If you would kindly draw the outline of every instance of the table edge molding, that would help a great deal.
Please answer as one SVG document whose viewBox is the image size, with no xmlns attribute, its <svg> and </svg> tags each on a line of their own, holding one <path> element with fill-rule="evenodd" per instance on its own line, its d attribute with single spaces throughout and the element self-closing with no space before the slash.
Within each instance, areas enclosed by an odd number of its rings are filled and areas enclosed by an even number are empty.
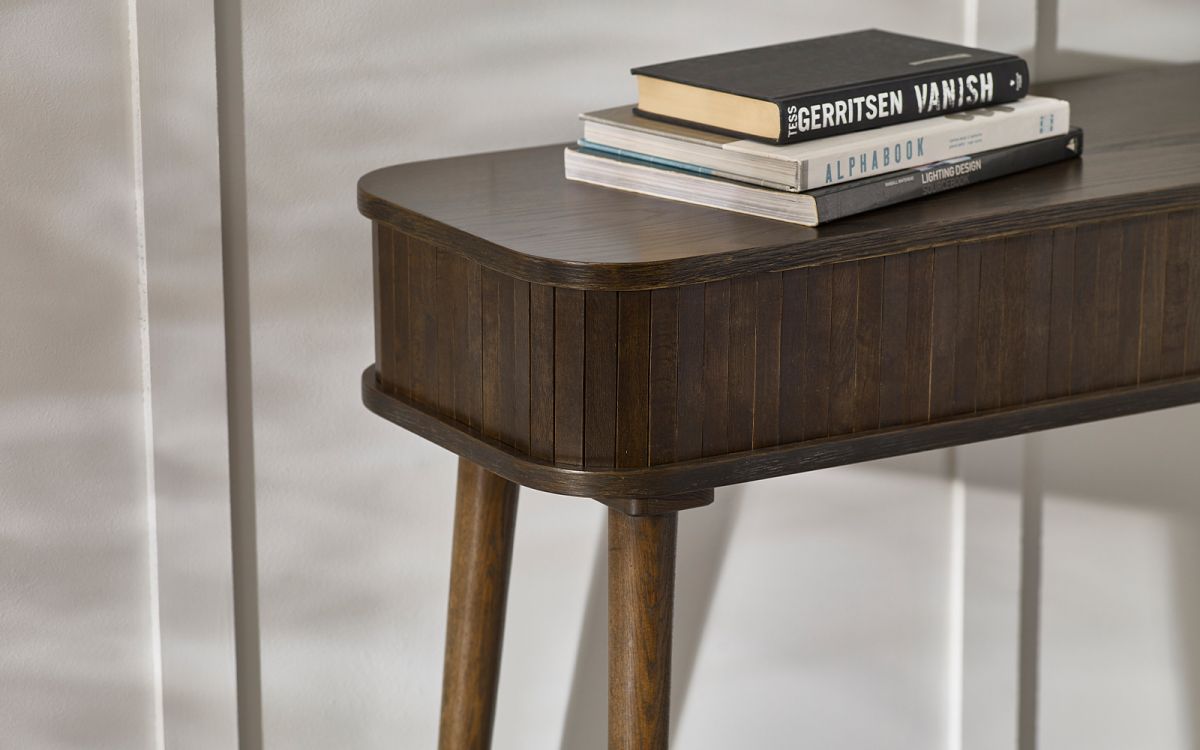
<svg viewBox="0 0 1200 750">
<path fill-rule="evenodd" d="M 607 291 L 635 291 L 715 281 L 753 273 L 779 271 L 892 255 L 962 242 L 986 240 L 1092 221 L 1126 219 L 1137 216 L 1200 208 L 1200 184 L 1086 200 L 1021 213 L 1018 221 L 1005 212 L 985 216 L 969 222 L 932 223 L 900 232 L 888 227 L 841 237 L 819 238 L 796 243 L 743 248 L 727 252 L 637 263 L 597 263 L 562 260 L 529 255 L 489 241 L 381 198 L 362 186 L 371 173 L 359 179 L 358 208 L 362 215 L 426 242 L 460 254 L 487 267 L 527 282 L 570 288 Z"/>
<path fill-rule="evenodd" d="M 385 392 L 377 380 L 374 364 L 362 372 L 361 391 L 364 405 L 377 415 L 522 486 L 557 494 L 598 499 L 657 499 L 773 477 L 966 444 L 1200 402 L 1200 376 L 1195 375 L 1057 399 L 916 425 L 888 428 L 642 468 L 586 469 L 561 466 L 531 458 L 494 439 L 486 438 L 469 427 L 436 414 L 407 399 Z"/>
</svg>

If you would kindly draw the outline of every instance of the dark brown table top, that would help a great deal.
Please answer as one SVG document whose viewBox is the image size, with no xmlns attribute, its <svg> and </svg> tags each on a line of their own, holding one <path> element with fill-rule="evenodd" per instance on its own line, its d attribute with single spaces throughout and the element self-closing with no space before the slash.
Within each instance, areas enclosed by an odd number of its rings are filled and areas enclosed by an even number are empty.
<svg viewBox="0 0 1200 750">
<path fill-rule="evenodd" d="M 623 502 L 672 498 L 733 483 L 1200 402 L 1200 64 L 1044 86 L 1040 91 L 1067 99 L 1085 133 L 1084 157 L 812 229 L 569 182 L 562 177 L 561 145 L 403 165 L 370 173 L 360 182 L 360 207 L 374 221 L 376 363 L 363 374 L 363 399 L 371 410 L 513 481 L 543 490 Z"/>
<path fill-rule="evenodd" d="M 1113 212 L 1129 213 L 1143 206 L 1159 209 L 1198 202 L 1200 191 L 1200 65 L 1186 65 L 1038 86 L 1035 92 L 1070 100 L 1073 123 L 1085 129 L 1084 157 L 813 228 L 804 227 L 567 181 L 563 176 L 562 144 L 399 165 L 370 172 L 359 181 L 359 204 L 364 214 L 431 242 L 450 245 L 481 263 L 529 281 L 585 288 L 618 289 L 651 288 L 727 277 L 735 273 L 792 268 L 834 260 L 873 256 L 898 248 L 1034 229 Z"/>
</svg>

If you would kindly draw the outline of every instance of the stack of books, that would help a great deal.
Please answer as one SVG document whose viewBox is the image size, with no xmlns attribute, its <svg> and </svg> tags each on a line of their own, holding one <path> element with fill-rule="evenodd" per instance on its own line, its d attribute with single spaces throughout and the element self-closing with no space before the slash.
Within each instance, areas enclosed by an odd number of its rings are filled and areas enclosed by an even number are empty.
<svg viewBox="0 0 1200 750">
<path fill-rule="evenodd" d="M 638 104 L 582 114 L 583 138 L 564 152 L 567 179 L 810 226 L 919 197 L 1076 157 L 1082 152 L 1082 131 L 1070 126 L 1067 101 L 1028 95 L 1029 75 L 1026 63 L 1017 56 L 875 30 L 868 30 L 634 68 L 638 89 Z"/>
</svg>

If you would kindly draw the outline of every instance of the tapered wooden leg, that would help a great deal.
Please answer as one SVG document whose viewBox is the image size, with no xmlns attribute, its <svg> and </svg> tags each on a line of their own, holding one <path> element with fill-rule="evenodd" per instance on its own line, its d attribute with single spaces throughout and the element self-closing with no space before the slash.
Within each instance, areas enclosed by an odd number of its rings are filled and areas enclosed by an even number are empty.
<svg viewBox="0 0 1200 750">
<path fill-rule="evenodd" d="M 609 750 L 665 750 L 668 743 L 675 559 L 678 513 L 674 512 L 657 515 L 631 516 L 617 510 L 609 510 Z"/>
<path fill-rule="evenodd" d="M 519 487 L 465 459 L 460 459 L 459 464 L 452 556 L 439 741 L 439 750 L 485 750 L 490 747 L 501 658 L 507 592 L 512 554 Z"/>
</svg>

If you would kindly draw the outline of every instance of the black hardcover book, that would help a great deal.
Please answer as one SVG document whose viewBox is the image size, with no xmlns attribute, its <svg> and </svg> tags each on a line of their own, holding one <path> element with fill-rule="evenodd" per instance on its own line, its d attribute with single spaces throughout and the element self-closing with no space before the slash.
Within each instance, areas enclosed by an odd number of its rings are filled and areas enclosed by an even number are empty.
<svg viewBox="0 0 1200 750">
<path fill-rule="evenodd" d="M 1083 134 L 1079 128 L 1072 128 L 1063 134 L 918 167 L 798 193 L 765 188 L 676 168 L 652 165 L 644 161 L 568 145 L 565 154 L 565 176 L 569 179 L 643 194 L 810 226 L 958 188 L 1080 156 L 1083 149 Z"/>
<path fill-rule="evenodd" d="M 1017 100 L 1028 92 L 1029 76 L 1025 60 L 1013 55 L 876 30 L 868 30 L 633 68 L 639 87 L 638 114 L 781 144 L 793 143 Z"/>
</svg>

